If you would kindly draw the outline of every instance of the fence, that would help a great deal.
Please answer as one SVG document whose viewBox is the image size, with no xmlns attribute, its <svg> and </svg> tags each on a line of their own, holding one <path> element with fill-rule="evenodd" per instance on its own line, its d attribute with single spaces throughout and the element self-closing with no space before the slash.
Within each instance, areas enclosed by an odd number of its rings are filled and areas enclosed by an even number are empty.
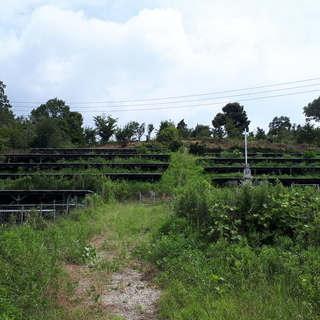
<svg viewBox="0 0 320 320">
<path fill-rule="evenodd" d="M 141 193 L 141 192 L 137 194 L 137 198 L 139 201 L 140 205 L 152 205 L 164 202 L 165 201 L 172 201 L 173 199 L 173 197 L 163 194 L 158 194 L 154 192 L 145 193 Z"/>
<path fill-rule="evenodd" d="M 73 208 L 80 204 L 74 203 L 65 203 L 53 201 L 52 203 L 28 204 L 12 204 L 0 205 L 0 224 L 11 223 L 19 224 L 23 224 L 30 216 L 35 216 L 54 221 L 59 215 L 67 213 Z"/>
</svg>

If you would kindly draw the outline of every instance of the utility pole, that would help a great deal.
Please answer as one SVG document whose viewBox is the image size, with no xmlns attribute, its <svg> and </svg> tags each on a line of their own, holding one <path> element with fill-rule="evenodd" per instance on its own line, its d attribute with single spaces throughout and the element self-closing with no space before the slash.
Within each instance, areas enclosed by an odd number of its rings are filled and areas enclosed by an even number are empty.
<svg viewBox="0 0 320 320">
<path fill-rule="evenodd" d="M 247 148 L 247 132 L 245 128 L 245 134 L 244 132 L 245 138 L 245 158 L 244 175 L 244 179 L 250 179 L 251 177 L 251 172 L 250 167 L 248 163 Z"/>
</svg>

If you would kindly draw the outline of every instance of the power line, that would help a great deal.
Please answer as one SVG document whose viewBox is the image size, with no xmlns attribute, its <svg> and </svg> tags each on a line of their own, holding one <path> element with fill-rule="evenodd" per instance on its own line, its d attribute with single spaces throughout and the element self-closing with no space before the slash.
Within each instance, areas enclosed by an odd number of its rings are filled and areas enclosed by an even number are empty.
<svg viewBox="0 0 320 320">
<path fill-rule="evenodd" d="M 127 109 L 123 109 L 107 110 L 109 113 L 113 112 L 144 111 L 148 111 L 161 110 L 172 109 L 187 108 L 198 107 L 214 105 L 225 103 L 227 102 L 223 101 L 216 101 L 214 102 L 205 103 L 199 104 L 185 105 L 179 106 L 157 107 L 153 108 L 149 108 Z M 258 97 L 254 97 L 250 98 L 237 100 L 237 102 L 241 102 L 257 100 L 258 100 L 281 97 L 286 96 L 295 95 L 314 92 L 320 92 L 320 87 L 319 89 L 303 91 L 299 92 L 283 93 L 283 94 L 264 96 Z M 100 113 L 104 111 L 100 109 L 98 110 L 81 110 L 81 112 Z M 98 108 L 105 108 L 112 107 L 112 106 L 102 106 Z M 273 92 L 278 90 L 272 90 L 270 91 L 266 91 L 269 92 Z M 18 110 L 21 111 L 31 111 L 29 110 Z M 307 87 L 305 86 L 300 86 L 303 87 Z M 122 107 L 126 107 L 128 106 L 124 106 Z"/>
<path fill-rule="evenodd" d="M 276 92 L 290 90 L 298 89 L 320 85 L 320 83 L 315 83 L 317 84 L 312 84 L 308 85 L 285 88 L 269 90 L 256 92 L 244 93 L 240 94 L 232 95 L 221 96 L 213 98 L 205 98 L 189 100 L 176 101 L 151 103 L 122 105 L 110 106 L 114 108 L 131 107 L 135 107 L 150 106 L 155 105 L 174 104 L 187 103 L 203 101 L 224 99 L 228 99 L 232 98 L 239 97 L 254 95 L 266 93 Z M 87 108 L 88 106 L 85 107 L 79 106 L 76 108 Z M 107 107 L 109 106 L 104 106 Z"/>
<path fill-rule="evenodd" d="M 231 90 L 219 91 L 208 93 L 203 93 L 190 95 L 186 95 L 167 97 L 156 98 L 144 99 L 120 100 L 108 101 L 84 102 L 68 102 L 68 104 L 106 104 L 123 103 L 142 102 L 162 100 L 185 99 L 183 98 L 199 97 L 209 95 L 214 95 L 230 93 L 245 91 L 254 90 L 271 87 L 281 86 L 313 81 L 320 80 L 320 76 L 316 78 L 313 78 L 281 83 L 258 86 Z M 16 101 L 12 101 L 12 103 L 21 104 L 41 104 L 44 102 L 36 102 Z M 289 90 L 293 88 L 284 88 L 282 89 L 275 89 L 278 90 Z M 305 85 L 308 86 L 318 85 L 317 84 Z M 207 98 L 202 100 L 208 100 L 213 98 Z M 178 102 L 166 102 L 169 103 L 180 103 Z M 254 93 L 247 93 L 250 94 L 256 94 Z M 304 87 L 303 85 L 299 87 Z M 272 91 L 274 90 L 270 90 L 270 92 Z M 200 100 L 202 99 L 197 99 Z"/>
<path fill-rule="evenodd" d="M 220 104 L 224 102 L 220 101 L 217 101 L 217 102 L 206 103 L 202 104 L 197 104 L 185 106 L 164 107 L 146 108 L 132 109 L 112 110 L 108 110 L 108 112 L 118 112 L 139 111 L 148 111 L 161 110 L 172 109 L 187 108 L 207 106 Z M 291 95 L 295 95 L 305 93 L 315 92 L 319 91 L 320 93 L 320 89 L 316 89 L 318 90 L 311 90 L 300 92 L 291 93 L 278 95 L 259 97 L 251 98 L 239 100 L 236 101 L 238 102 L 242 102 L 256 100 L 266 99 L 279 97 Z M 92 112 L 92 110 L 83 110 L 85 111 L 80 111 L 83 112 Z M 94 111 L 97 112 L 101 112 L 101 110 L 99 111 Z"/>
</svg>

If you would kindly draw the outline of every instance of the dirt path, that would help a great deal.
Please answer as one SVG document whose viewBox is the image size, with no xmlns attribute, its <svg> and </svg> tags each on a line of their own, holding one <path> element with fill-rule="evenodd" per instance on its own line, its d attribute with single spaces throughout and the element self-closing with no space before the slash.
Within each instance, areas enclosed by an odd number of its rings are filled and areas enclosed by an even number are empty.
<svg viewBox="0 0 320 320">
<path fill-rule="evenodd" d="M 135 262 L 128 266 L 121 272 L 112 274 L 110 283 L 108 284 L 104 293 L 101 298 L 102 303 L 112 309 L 113 313 L 127 320 L 146 319 L 156 319 L 157 309 L 157 299 L 159 298 L 160 292 L 154 285 L 150 276 L 146 270 L 139 270 L 138 262 Z"/>
<path fill-rule="evenodd" d="M 160 291 L 154 280 L 155 270 L 149 267 L 143 263 L 129 258 L 130 252 L 122 253 L 120 258 L 107 250 L 101 248 L 102 239 L 95 239 L 91 244 L 98 252 L 97 259 L 88 265 L 83 266 L 68 264 L 63 267 L 69 279 L 66 284 L 65 295 L 59 298 L 61 303 L 67 311 L 69 319 L 114 319 L 137 320 L 150 320 L 157 319 L 157 301 L 160 295 Z"/>
</svg>

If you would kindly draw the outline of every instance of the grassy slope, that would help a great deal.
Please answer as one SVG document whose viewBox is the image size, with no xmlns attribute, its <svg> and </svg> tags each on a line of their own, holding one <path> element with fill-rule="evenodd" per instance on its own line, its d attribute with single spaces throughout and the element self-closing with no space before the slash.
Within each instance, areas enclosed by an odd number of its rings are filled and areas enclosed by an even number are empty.
<svg viewBox="0 0 320 320">
<path fill-rule="evenodd" d="M 39 219 L 32 219 L 23 227 L 0 227 L 0 270 L 1 274 L 0 295 L 0 319 L 86 319 L 90 313 L 91 319 L 107 318 L 97 310 L 93 318 L 92 309 L 68 307 L 67 311 L 63 308 L 50 309 L 52 300 L 48 301 L 47 294 L 51 291 L 51 298 L 59 297 L 59 292 L 64 291 L 68 294 L 70 286 L 65 278 L 66 287 L 62 285 L 60 263 L 86 264 L 97 252 L 88 245 L 96 235 L 105 235 L 104 247 L 125 260 L 129 258 L 122 253 L 144 243 L 151 243 L 140 248 L 140 255 L 156 264 L 163 272 L 160 280 L 165 290 L 160 306 L 162 307 L 161 319 L 316 319 L 320 315 L 317 302 L 320 264 L 319 257 L 320 253 L 317 247 L 301 249 L 299 245 L 283 239 L 275 246 L 257 250 L 245 242 L 234 244 L 219 241 L 208 246 L 199 235 L 199 229 L 194 229 L 183 220 L 174 220 L 165 224 L 170 232 L 160 233 L 151 240 L 149 236 L 167 219 L 168 212 L 165 207 L 145 207 L 121 204 L 109 205 L 104 204 L 95 196 L 89 208 L 76 212 L 67 219 L 53 225 Z M 171 173 L 166 174 L 164 179 L 171 189 L 179 192 L 187 186 L 190 177 L 197 179 L 191 158 L 183 155 L 176 159 Z M 110 261 L 106 266 L 114 265 L 114 261 Z"/>
<path fill-rule="evenodd" d="M 112 258 L 100 261 L 92 270 L 93 272 L 99 270 L 102 278 L 110 271 L 114 271 L 122 267 L 130 258 L 129 252 L 136 246 L 148 240 L 150 234 L 168 214 L 164 207 L 121 204 L 107 205 L 102 203 L 99 198 L 95 196 L 95 201 L 86 209 L 75 211 L 72 215 L 53 224 L 36 218 L 31 218 L 28 223 L 21 227 L 0 226 L 0 271 L 1 275 L 0 290 L 0 319 L 106 319 L 106 313 L 101 313 L 96 302 L 97 308 L 72 300 L 73 284 L 63 271 L 62 266 L 67 264 L 77 266 L 86 265 L 95 261 L 99 250 L 107 251 Z M 89 244 L 97 236 L 104 239 L 100 247 L 96 248 Z"/>
</svg>

